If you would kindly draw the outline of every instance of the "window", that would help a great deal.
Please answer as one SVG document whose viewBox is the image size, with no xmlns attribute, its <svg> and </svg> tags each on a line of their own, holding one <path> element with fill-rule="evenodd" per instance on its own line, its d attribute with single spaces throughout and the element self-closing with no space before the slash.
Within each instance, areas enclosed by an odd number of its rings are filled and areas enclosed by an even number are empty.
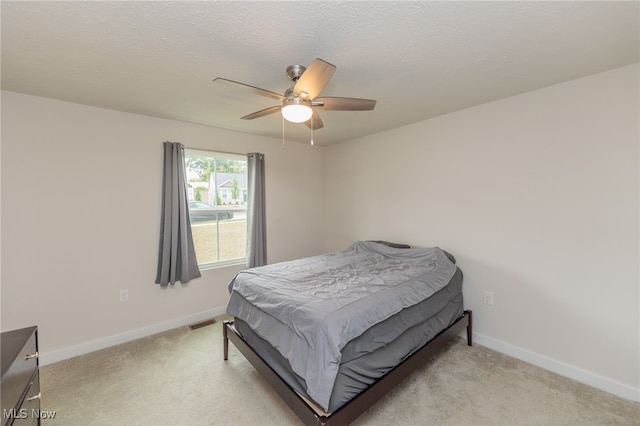
<svg viewBox="0 0 640 426">
<path fill-rule="evenodd" d="M 201 268 L 244 262 L 246 257 L 247 207 L 247 162 L 245 156 L 207 151 L 185 149 L 185 164 L 188 186 L 189 210 L 193 237 L 198 264 Z"/>
</svg>

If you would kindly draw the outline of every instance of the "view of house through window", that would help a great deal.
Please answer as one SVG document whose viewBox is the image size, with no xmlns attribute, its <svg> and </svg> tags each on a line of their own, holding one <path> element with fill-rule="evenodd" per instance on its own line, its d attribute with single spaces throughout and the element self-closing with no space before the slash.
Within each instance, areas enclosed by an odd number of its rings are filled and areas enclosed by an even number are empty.
<svg viewBox="0 0 640 426">
<path fill-rule="evenodd" d="M 247 162 L 245 156 L 207 151 L 185 149 L 185 162 L 187 178 L 190 219 L 196 254 L 200 266 L 216 265 L 243 262 L 246 256 L 247 202 Z"/>
</svg>

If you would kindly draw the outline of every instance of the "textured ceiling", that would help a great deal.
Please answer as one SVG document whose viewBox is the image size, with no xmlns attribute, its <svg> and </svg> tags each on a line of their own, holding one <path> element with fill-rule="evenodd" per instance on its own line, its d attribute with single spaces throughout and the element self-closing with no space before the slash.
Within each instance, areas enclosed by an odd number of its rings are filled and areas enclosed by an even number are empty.
<svg viewBox="0 0 640 426">
<path fill-rule="evenodd" d="M 639 2 L 460 2 L 452 1 L 408 2 L 402 1 L 350 2 L 157 2 L 20 2 L 2 1 L 2 89 L 100 107 L 203 124 L 282 138 L 282 121 L 278 113 L 247 122 L 239 117 L 279 103 L 270 99 L 212 82 L 215 77 L 223 77 L 283 94 L 290 84 L 284 69 L 291 64 L 307 65 L 317 56 L 337 66 L 337 71 L 321 95 L 377 99 L 376 109 L 369 112 L 321 112 L 325 127 L 314 134 L 316 144 L 331 144 L 398 127 L 468 107 L 640 61 Z M 285 124 L 286 140 L 309 141 L 309 130 L 305 125 Z"/>
</svg>

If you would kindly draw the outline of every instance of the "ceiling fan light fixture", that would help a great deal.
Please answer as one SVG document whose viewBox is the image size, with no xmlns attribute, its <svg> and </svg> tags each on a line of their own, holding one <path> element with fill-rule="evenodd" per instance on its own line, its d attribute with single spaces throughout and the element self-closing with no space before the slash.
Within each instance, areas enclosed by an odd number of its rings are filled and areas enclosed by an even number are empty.
<svg viewBox="0 0 640 426">
<path fill-rule="evenodd" d="M 302 123 L 308 121 L 311 117 L 313 113 L 312 109 L 309 105 L 310 102 L 299 99 L 289 99 L 284 102 L 281 112 L 284 118 L 289 121 L 295 123 Z"/>
</svg>

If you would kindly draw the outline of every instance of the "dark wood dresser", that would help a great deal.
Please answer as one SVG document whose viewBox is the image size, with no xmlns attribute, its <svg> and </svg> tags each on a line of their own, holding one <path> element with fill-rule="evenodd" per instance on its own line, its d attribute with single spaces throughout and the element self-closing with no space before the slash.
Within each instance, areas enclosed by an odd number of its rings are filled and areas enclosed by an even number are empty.
<svg viewBox="0 0 640 426">
<path fill-rule="evenodd" d="M 1 424 L 6 426 L 11 425 L 40 425 L 40 394 L 37 326 L 25 328 L 1 333 L 0 347 L 1 351 L 1 399 L 2 411 Z"/>
</svg>

